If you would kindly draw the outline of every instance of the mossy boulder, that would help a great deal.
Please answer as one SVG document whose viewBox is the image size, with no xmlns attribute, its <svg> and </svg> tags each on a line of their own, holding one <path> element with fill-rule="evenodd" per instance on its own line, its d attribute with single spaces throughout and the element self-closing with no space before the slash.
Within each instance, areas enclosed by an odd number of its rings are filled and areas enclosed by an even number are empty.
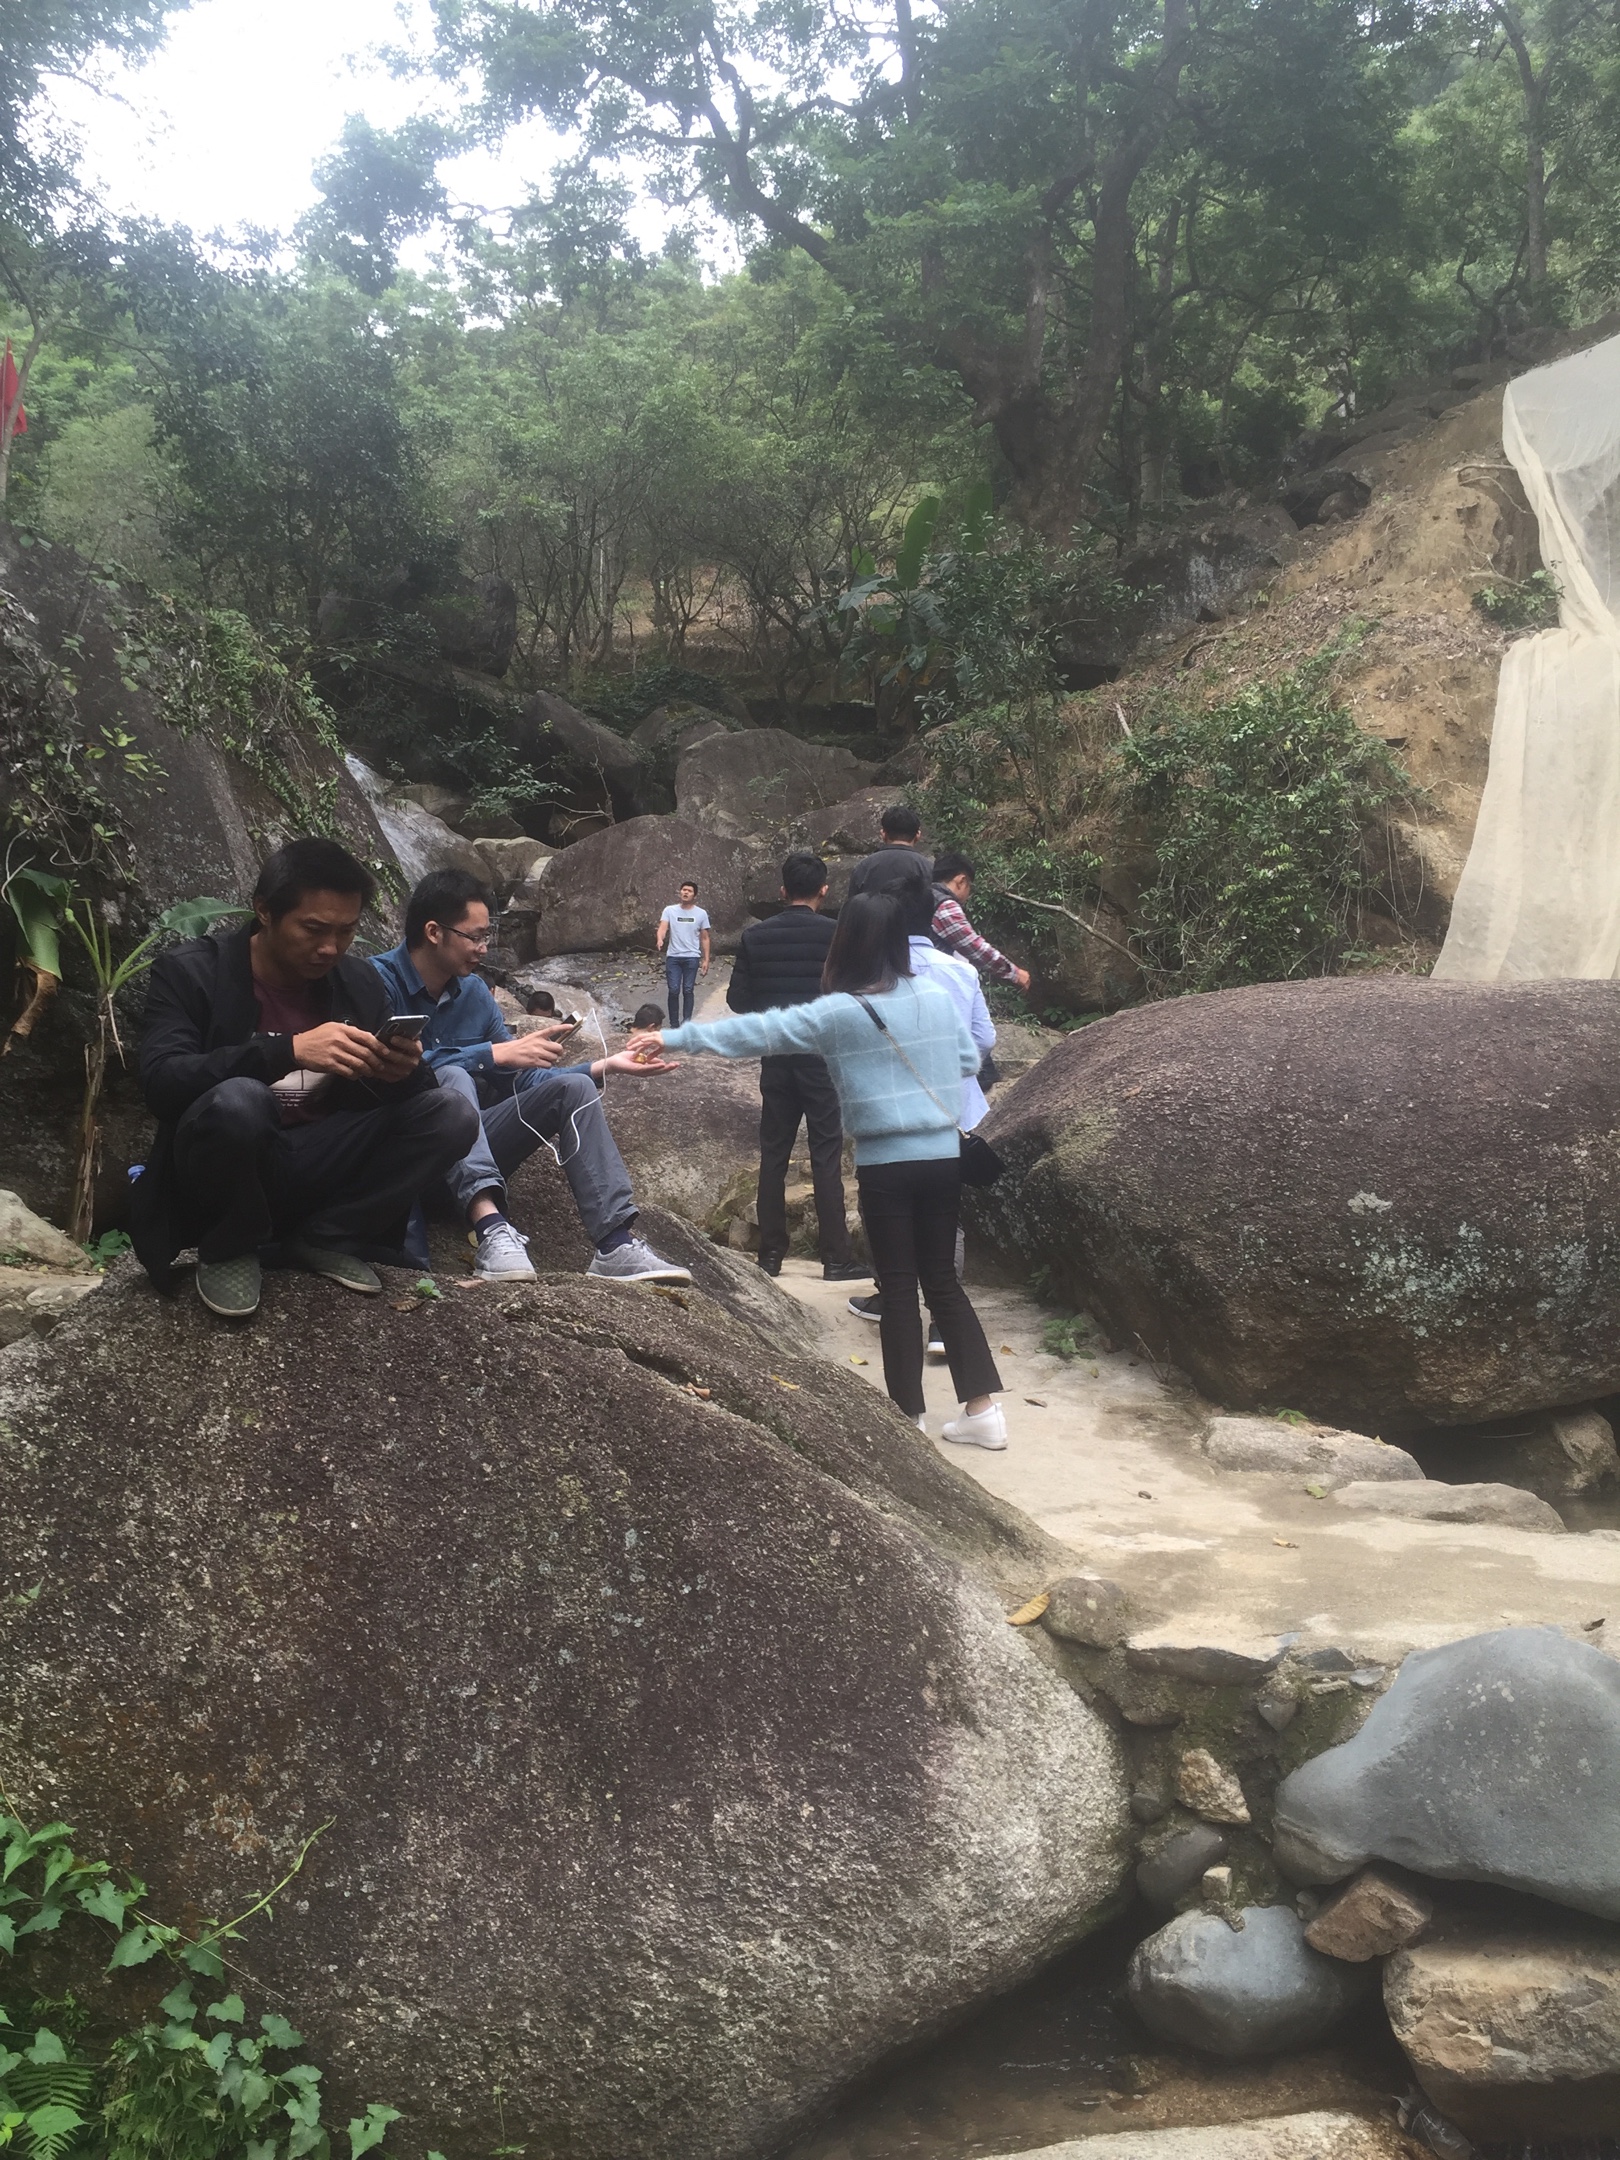
<svg viewBox="0 0 1620 2160">
<path fill-rule="evenodd" d="M 1129 1856 L 1123 1773 L 1111 1733 L 1003 1618 L 1053 1565 L 1042 1535 L 955 1470 L 857 1378 L 788 1350 L 704 1295 L 546 1276 L 534 1287 L 411 1298 L 407 1276 L 367 1303 L 299 1274 L 271 1276 L 259 1320 L 240 1330 L 212 1321 L 190 1294 L 162 1302 L 126 1267 L 49 1336 L 0 1355 L 0 1465 L 8 1519 L 0 1567 L 0 1777 L 23 1810 L 73 1822 L 79 1846 L 140 1869 L 158 1915 L 231 1913 L 276 1879 L 306 1834 L 330 1820 L 295 1886 L 243 1947 L 252 1990 L 300 2026 L 327 2067 L 331 2118 L 381 2100 L 405 2111 L 390 2144 L 460 2156 L 511 2145 L 583 2160 L 739 2160 L 764 2153 L 885 2052 L 940 2027 L 1084 1933 L 1120 1885 Z"/>
</svg>

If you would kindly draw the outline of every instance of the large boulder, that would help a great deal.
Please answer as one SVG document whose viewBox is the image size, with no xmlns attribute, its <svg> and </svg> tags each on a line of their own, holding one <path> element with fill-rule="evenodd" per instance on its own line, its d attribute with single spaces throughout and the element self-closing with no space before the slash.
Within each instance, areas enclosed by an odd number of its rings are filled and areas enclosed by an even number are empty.
<svg viewBox="0 0 1620 2160">
<path fill-rule="evenodd" d="M 82 849 L 92 868 L 71 868 L 74 884 L 108 907 L 119 957 L 135 945 L 167 906 L 193 898 L 244 899 L 271 844 L 324 823 L 362 859 L 391 872 L 394 858 L 365 796 L 328 742 L 267 712 L 253 729 L 226 711 L 198 718 L 164 695 L 165 606 L 113 587 L 71 550 L 38 543 L 24 550 L 0 527 L 0 767 L 6 774 L 0 816 L 24 799 L 28 769 L 42 735 L 52 739 L 65 766 L 93 786 L 92 812 L 106 834 L 105 847 Z M 68 981 L 27 1039 L 0 1061 L 0 1182 L 48 1217 L 67 1213 L 76 1159 L 85 1052 L 97 1032 L 91 984 L 74 939 L 63 942 Z M 110 1066 L 95 1209 L 98 1227 L 123 1219 L 128 1169 L 149 1130 L 133 1075 L 114 1057 Z M 364 934 L 382 944 L 395 935 L 393 899 L 386 891 Z M 36 842 L 12 854 L 44 863 L 46 851 Z M 134 1029 L 138 1000 L 126 998 L 120 1019 Z M 0 955 L 11 951 L 0 924 Z"/>
<path fill-rule="evenodd" d="M 707 737 L 684 750 L 675 771 L 678 814 L 725 835 L 741 838 L 774 836 L 785 833 L 806 815 L 851 796 L 876 769 L 859 763 L 848 751 L 810 743 L 781 729 L 753 729 Z"/>
<path fill-rule="evenodd" d="M 1321 1955 L 1305 1943 L 1302 1922 L 1290 1907 L 1244 1907 L 1236 1928 L 1222 1914 L 1185 1911 L 1138 1946 L 1129 1963 L 1128 1992 L 1131 2005 L 1156 2036 L 1232 2060 L 1248 2059 L 1309 2046 L 1321 2038 L 1370 1990 L 1370 1972 Z"/>
<path fill-rule="evenodd" d="M 754 2160 L 886 2051 L 943 2025 L 1086 1932 L 1114 1899 L 1127 1861 L 1123 1766 L 1109 1729 L 1035 1654 L 983 1577 L 1027 1590 L 1051 1562 L 1041 1536 L 954 1470 L 857 1377 L 772 1343 L 703 1295 L 554 1277 L 527 1288 L 353 1300 L 302 1274 L 271 1276 L 257 1323 L 222 1327 L 189 1295 L 162 1302 L 129 1270 L 94 1294 L 50 1336 L 0 1358 L 0 1463 L 8 1526 L 0 1557 L 0 1778 L 23 1812 L 73 1821 L 79 1847 L 139 1868 L 159 1915 L 238 1912 L 279 1875 L 310 1830 L 332 1823 L 272 1920 L 251 1926 L 251 1995 L 295 2021 L 327 2066 L 333 2116 L 383 2098 L 404 2110 L 403 2146 L 471 2156 L 499 2143 L 593 2160 Z"/>
<path fill-rule="evenodd" d="M 681 817 L 645 816 L 615 824 L 564 849 L 550 864 L 537 946 L 538 956 L 621 948 L 652 950 L 661 909 L 678 899 L 681 882 L 689 877 L 697 882 L 699 902 L 709 914 L 716 941 L 732 944 L 749 917 L 745 899 L 753 857 L 743 845 Z"/>
<path fill-rule="evenodd" d="M 450 868 L 465 870 L 487 884 L 490 874 L 489 865 L 480 848 L 412 798 L 394 789 L 384 776 L 352 752 L 344 763 L 367 800 L 404 879 L 407 891 L 433 871 Z"/>
<path fill-rule="evenodd" d="M 627 818 L 646 808 L 639 793 L 645 769 L 643 752 L 633 743 L 553 693 L 541 691 L 529 702 L 514 731 L 517 746 L 541 763 L 561 767 L 588 795 L 593 787 L 605 791 L 615 817 Z"/>
<path fill-rule="evenodd" d="M 694 1223 L 705 1223 L 728 1186 L 740 1171 L 756 1169 L 759 1158 L 759 1064 L 707 1056 L 683 1061 L 677 1073 L 640 1080 L 611 1076 L 604 1097 L 608 1122 L 627 1165 L 638 1201 L 664 1207 Z"/>
<path fill-rule="evenodd" d="M 1175 1360 L 1211 1395 L 1233 1407 L 1284 1406 L 1374 1434 L 1598 1399 L 1620 1388 L 1620 1160 L 1610 1141 L 1620 1049 L 1620 984 L 1579 981 L 1454 985 L 1376 976 L 1265 986 L 1174 1000 L 1123 1013 L 1074 1034 L 993 1105 L 986 1132 L 1013 1172 L 978 1200 L 978 1218 L 998 1243 L 1095 1304 L 1116 1337 Z"/>
<path fill-rule="evenodd" d="M 1495 2146 L 1508 2138 L 1594 2138 L 1620 2125 L 1620 1933 L 1588 1927 L 1539 1927 L 1522 1920 L 1498 1929 L 1468 1923 L 1391 1957 L 1384 1968 L 1383 1997 L 1393 2028 L 1430 2100 L 1465 2133 Z"/>
<path fill-rule="evenodd" d="M 1273 1829 L 1277 1861 L 1296 1882 L 1336 1882 L 1376 1857 L 1427 1875 L 1523 1891 L 1606 1919 L 1620 1919 L 1620 1842 L 1615 1829 L 1615 1793 L 1620 1790 L 1620 1663 L 1551 1627 L 1498 1630 L 1408 1657 L 1356 1736 L 1294 1770 L 1276 1790 Z"/>
</svg>

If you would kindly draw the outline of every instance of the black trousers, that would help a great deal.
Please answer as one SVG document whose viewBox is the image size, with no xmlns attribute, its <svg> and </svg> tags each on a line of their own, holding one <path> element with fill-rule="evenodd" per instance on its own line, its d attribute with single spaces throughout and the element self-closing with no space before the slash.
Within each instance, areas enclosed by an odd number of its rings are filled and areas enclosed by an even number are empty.
<svg viewBox="0 0 1620 2160">
<path fill-rule="evenodd" d="M 387 1099 L 371 1110 L 338 1110 L 310 1124 L 283 1126 L 269 1086 L 251 1079 L 232 1079 L 210 1089 L 187 1108 L 175 1128 L 174 1158 L 180 1215 L 195 1227 L 201 1259 L 219 1262 L 253 1252 L 275 1239 L 295 1235 L 320 1244 L 353 1248 L 397 1243 L 417 1195 L 465 1155 L 479 1136 L 478 1112 L 458 1095 L 434 1086 Z"/>
<path fill-rule="evenodd" d="M 806 1127 L 819 1229 L 819 1249 L 824 1266 L 849 1266 L 853 1257 L 847 1226 L 842 1171 L 842 1128 L 839 1101 L 824 1058 L 816 1055 L 781 1055 L 761 1058 L 760 1166 L 757 1199 L 760 1256 L 779 1260 L 787 1253 L 789 1241 L 785 1210 L 786 1171 L 802 1118 Z"/>
<path fill-rule="evenodd" d="M 959 1157 L 864 1166 L 857 1169 L 862 1214 L 882 1302 L 880 1333 L 886 1390 L 900 1408 L 913 1417 L 923 1412 L 924 1341 L 918 1303 L 919 1284 L 942 1338 L 959 1403 L 999 1390 L 1002 1384 L 981 1325 L 955 1270 L 961 1187 Z"/>
</svg>

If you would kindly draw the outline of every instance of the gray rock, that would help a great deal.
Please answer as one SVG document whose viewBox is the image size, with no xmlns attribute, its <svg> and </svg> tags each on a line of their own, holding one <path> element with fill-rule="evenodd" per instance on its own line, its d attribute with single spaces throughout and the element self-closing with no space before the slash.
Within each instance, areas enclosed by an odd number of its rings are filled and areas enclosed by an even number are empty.
<svg viewBox="0 0 1620 2160">
<path fill-rule="evenodd" d="M 1061 1578 L 1051 1586 L 1043 1623 L 1047 1630 L 1060 1638 L 1086 1646 L 1107 1649 L 1124 1642 L 1135 1620 L 1124 1590 L 1112 1581 L 1091 1575 L 1074 1575 Z"/>
<path fill-rule="evenodd" d="M 1369 975 L 1267 985 L 1145 1004 L 1075 1032 L 992 1106 L 985 1133 L 1008 1163 L 1008 1175 L 973 1197 L 975 1224 L 1024 1270 L 1044 1264 L 1069 1300 L 1094 1310 L 1110 1334 L 1176 1364 L 1209 1398 L 1239 1408 L 1283 1402 L 1340 1428 L 1395 1436 L 1426 1424 L 1461 1425 L 1600 1399 L 1620 1389 L 1620 1240 L 1593 1239 L 1590 1225 L 1620 1220 L 1620 1152 L 1609 1147 L 1611 1077 L 1620 1066 L 1620 998 L 1610 982 L 1453 983 Z"/>
<path fill-rule="evenodd" d="M 1286 1650 L 1271 1640 L 1221 1642 L 1209 1636 L 1180 1637 L 1172 1633 L 1152 1638 L 1134 1637 L 1126 1646 L 1127 1661 L 1134 1669 L 1214 1687 L 1240 1685 L 1258 1680 L 1277 1666 Z"/>
<path fill-rule="evenodd" d="M 1248 2059 L 1308 2046 L 1323 2037 L 1370 1988 L 1371 1972 L 1327 1958 L 1307 1947 L 1300 1918 L 1288 1907 L 1244 1907 L 1236 1931 L 1226 1918 L 1197 1911 L 1183 1913 L 1137 1947 L 1130 1961 L 1127 1990 L 1133 2007 L 1155 2035 L 1232 2060 Z"/>
<path fill-rule="evenodd" d="M 1202 2127 L 1105 2132 L 1030 2151 L 995 2156 L 995 2160 L 1409 2160 L 1412 2149 L 1393 2126 L 1333 2109 Z"/>
<path fill-rule="evenodd" d="M 810 813 L 848 797 L 875 768 L 861 765 L 848 751 L 805 742 L 781 729 L 754 729 L 711 737 L 682 751 L 676 774 L 677 813 L 732 838 L 762 838 L 782 834 Z"/>
<path fill-rule="evenodd" d="M 1255 1708 L 1258 1714 L 1273 1731 L 1281 1732 L 1291 1724 L 1300 1707 L 1297 1695 L 1280 1676 L 1273 1676 L 1255 1696 Z"/>
<path fill-rule="evenodd" d="M 487 875 L 499 890 L 510 891 L 518 887 L 543 881 L 547 865 L 555 857 L 557 849 L 526 836 L 513 838 L 479 835 L 472 843 L 484 857 L 488 866 Z"/>
<path fill-rule="evenodd" d="M 1351 1482 L 1332 1492 L 1333 1502 L 1353 1511 L 1399 1517 L 1408 1520 L 1463 1524 L 1499 1524 L 1525 1531 L 1562 1533 L 1566 1526 L 1551 1504 L 1516 1486 L 1499 1484 L 1447 1484 L 1426 1480 L 1416 1483 Z"/>
<path fill-rule="evenodd" d="M 1299 1426 L 1283 1420 L 1255 1417 L 1217 1416 L 1210 1421 L 1203 1443 L 1205 1455 L 1219 1468 L 1235 1471 L 1266 1472 L 1306 1477 L 1328 1488 L 1355 1480 L 1422 1480 L 1424 1472 L 1408 1452 L 1372 1437 L 1321 1426 Z"/>
<path fill-rule="evenodd" d="M 251 1970 L 265 2000 L 292 2008 L 327 2072 L 333 2120 L 380 2095 L 409 2112 L 414 2142 L 452 2152 L 505 2143 L 596 2160 L 753 2160 L 888 2051 L 1017 1983 L 1090 1927 L 1127 1868 L 1124 1769 L 1109 1729 L 1007 1626 L 991 1582 L 1051 1565 L 1046 1541 L 935 1453 L 855 1374 L 789 1353 L 694 1289 L 673 1296 L 568 1277 L 396 1311 L 387 1298 L 341 1304 L 306 1275 L 271 1275 L 258 1325 L 222 1330 L 191 1297 L 158 1300 L 129 1266 L 48 1340 L 13 1347 L 0 1367 L 1 1596 L 43 1582 L 38 1604 L 8 1610 L 0 1698 L 8 1793 L 73 1821 L 85 1849 L 137 1856 L 157 1912 L 231 1912 L 250 1902 L 315 1824 L 337 1822 L 272 1922 L 252 1928 Z"/>
<path fill-rule="evenodd" d="M 1515 1422 L 1512 1431 L 1465 1437 L 1434 1436 L 1426 1452 L 1430 1468 L 1440 1477 L 1506 1483 L 1553 1501 L 1589 1494 L 1620 1478 L 1620 1456 L 1616 1450 L 1612 1427 L 1600 1413 L 1587 1409 L 1531 1416 Z"/>
<path fill-rule="evenodd" d="M 1210 1825 L 1200 1822 L 1171 1832 L 1146 1849 L 1136 1871 L 1136 1884 L 1143 1899 L 1155 1912 L 1172 1912 L 1180 1898 L 1193 1888 L 1208 1869 L 1225 1859 L 1230 1846 L 1225 1835 Z"/>
<path fill-rule="evenodd" d="M 29 1208 L 15 1192 L 0 1188 L 0 1254 L 18 1254 L 29 1260 L 60 1270 L 83 1274 L 90 1272 L 91 1264 L 86 1254 L 62 1231 Z"/>
<path fill-rule="evenodd" d="M 743 899 L 752 857 L 741 844 L 683 818 L 647 816 L 616 823 L 562 850 L 550 866 L 538 948 L 540 955 L 624 948 L 651 950 L 661 909 L 676 899 L 684 878 L 697 880 L 699 901 L 710 916 L 716 940 L 732 942 L 749 917 Z"/>
<path fill-rule="evenodd" d="M 826 809 L 813 810 L 802 819 L 806 844 L 820 854 L 828 852 L 858 856 L 874 851 L 881 845 L 880 817 L 883 809 L 896 798 L 893 786 L 868 787 Z"/>
<path fill-rule="evenodd" d="M 1134 1819 L 1144 1825 L 1153 1825 L 1163 1820 L 1170 1811 L 1172 1803 L 1162 1788 L 1156 1784 L 1144 1782 L 1133 1788 L 1130 1794 L 1129 1805 Z"/>
<path fill-rule="evenodd" d="M 1430 2100 L 1466 2134 L 1494 2146 L 1509 2138 L 1560 2139 L 1611 2135 L 1620 2121 L 1620 1937 L 1589 1928 L 1538 1929 L 1524 1926 L 1493 1931 L 1458 1928 L 1391 1957 L 1384 1969 L 1384 2002 L 1394 2031 Z"/>
<path fill-rule="evenodd" d="M 1322 1883 L 1341 1879 L 1374 1857 L 1429 1876 L 1501 1885 L 1610 1919 L 1620 1919 L 1620 1840 L 1615 1833 L 1614 1794 L 1620 1790 L 1620 1664 L 1552 1628 L 1509 1628 L 1409 1656 L 1355 1737 L 1296 1769 L 1277 1789 L 1273 1827 L 1276 1861 L 1295 1882 Z"/>
<path fill-rule="evenodd" d="M 409 889 L 432 871 L 449 868 L 463 869 L 487 884 L 491 868 L 478 846 L 408 796 L 395 789 L 385 776 L 352 752 L 345 759 L 349 774 L 365 796 Z"/>
</svg>

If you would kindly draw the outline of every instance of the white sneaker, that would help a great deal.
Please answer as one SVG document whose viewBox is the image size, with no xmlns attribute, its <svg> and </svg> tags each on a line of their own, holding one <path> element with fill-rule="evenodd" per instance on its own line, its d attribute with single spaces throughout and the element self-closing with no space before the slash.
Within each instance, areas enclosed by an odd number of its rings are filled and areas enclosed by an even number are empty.
<svg viewBox="0 0 1620 2160">
<path fill-rule="evenodd" d="M 678 1284 L 690 1284 L 692 1277 L 689 1269 L 663 1260 L 642 1240 L 632 1237 L 628 1242 L 607 1253 L 597 1251 L 586 1270 L 588 1276 L 626 1282 L 649 1281 Z"/>
<path fill-rule="evenodd" d="M 481 1279 L 495 1280 L 534 1279 L 536 1272 L 527 1252 L 527 1239 L 508 1222 L 496 1222 L 487 1232 L 478 1236 L 474 1261 L 474 1275 Z"/>
<path fill-rule="evenodd" d="M 926 1416 L 923 1414 L 919 1414 L 916 1419 L 916 1424 L 919 1431 L 926 1437 L 927 1433 Z"/>
<path fill-rule="evenodd" d="M 991 1450 L 1004 1450 L 1007 1445 L 1006 1423 L 1001 1406 L 993 1403 L 986 1411 L 972 1415 L 966 1413 L 944 1424 L 941 1433 L 943 1439 L 960 1444 L 976 1446 Z"/>
</svg>

